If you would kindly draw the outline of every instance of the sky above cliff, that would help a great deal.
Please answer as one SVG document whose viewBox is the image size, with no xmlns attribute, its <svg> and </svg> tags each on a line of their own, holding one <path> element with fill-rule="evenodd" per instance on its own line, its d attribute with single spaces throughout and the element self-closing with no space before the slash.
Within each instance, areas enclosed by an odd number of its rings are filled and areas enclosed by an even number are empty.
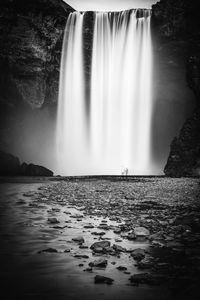
<svg viewBox="0 0 200 300">
<path fill-rule="evenodd" d="M 124 10 L 134 8 L 151 8 L 151 5 L 157 2 L 157 0 L 63 0 L 77 10 L 84 11 L 92 10 L 99 11 L 111 11 Z"/>
</svg>

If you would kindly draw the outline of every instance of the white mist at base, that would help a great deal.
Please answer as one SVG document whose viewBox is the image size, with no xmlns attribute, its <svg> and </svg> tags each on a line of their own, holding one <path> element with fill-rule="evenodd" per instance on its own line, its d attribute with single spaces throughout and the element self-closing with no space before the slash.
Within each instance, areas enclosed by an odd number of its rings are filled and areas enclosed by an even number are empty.
<svg viewBox="0 0 200 300">
<path fill-rule="evenodd" d="M 152 57 L 150 24 L 151 10 L 143 10 L 143 15 L 138 18 L 136 9 L 122 12 L 95 12 L 91 74 L 91 104 L 89 117 L 86 111 L 86 102 L 84 90 L 85 83 L 84 79 L 83 46 L 82 35 L 84 14 L 77 12 L 70 14 L 65 31 L 61 67 L 60 88 L 58 112 L 57 141 L 58 173 L 62 175 L 120 175 L 124 169 L 128 168 L 128 174 L 139 175 L 152 175 L 151 162 L 151 122 L 153 105 L 151 88 L 152 72 Z"/>
</svg>

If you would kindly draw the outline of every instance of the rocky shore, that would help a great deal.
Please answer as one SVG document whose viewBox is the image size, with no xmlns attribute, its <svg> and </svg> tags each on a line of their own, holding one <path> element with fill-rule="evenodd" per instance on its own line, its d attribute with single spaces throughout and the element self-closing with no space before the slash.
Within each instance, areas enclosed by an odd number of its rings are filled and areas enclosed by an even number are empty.
<svg viewBox="0 0 200 300">
<path fill-rule="evenodd" d="M 82 295 L 78 293 L 77 288 L 82 291 L 84 285 L 87 285 L 88 299 L 107 299 L 117 295 L 118 299 L 132 299 L 133 295 L 137 299 L 186 299 L 198 291 L 198 282 L 200 274 L 200 246 L 199 242 L 200 234 L 199 183 L 197 179 L 143 178 L 135 178 L 130 180 L 94 179 L 90 178 L 85 180 L 79 179 L 41 184 L 23 185 L 12 185 L 9 197 L 9 186 L 6 187 L 6 197 L 2 192 L 1 201 L 1 206 L 6 213 L 1 214 L 1 235 L 2 239 L 1 258 L 3 265 L 1 273 L 4 283 L 8 285 L 10 276 L 15 278 L 16 257 L 19 258 L 23 267 L 18 273 L 18 281 L 22 280 L 26 287 L 16 287 L 16 293 L 33 292 L 38 287 L 38 297 L 58 297 L 58 292 L 64 295 L 58 299 L 81 299 Z M 49 279 L 52 284 L 51 296 L 41 287 L 47 283 L 50 273 L 55 275 Z M 8 213 L 12 206 L 15 212 L 13 216 Z M 34 265 L 33 270 L 28 270 L 31 260 Z M 13 259 L 13 265 L 7 259 L 7 255 Z M 165 291 L 159 298 L 160 290 Z M 60 289 L 55 289 L 56 285 L 60 285 Z M 13 245 L 10 249 L 7 245 Z"/>
</svg>

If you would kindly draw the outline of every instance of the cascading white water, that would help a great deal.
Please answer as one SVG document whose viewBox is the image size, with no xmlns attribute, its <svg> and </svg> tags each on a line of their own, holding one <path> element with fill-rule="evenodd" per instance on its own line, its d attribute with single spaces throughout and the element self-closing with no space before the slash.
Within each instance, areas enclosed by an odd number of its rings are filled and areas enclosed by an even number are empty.
<svg viewBox="0 0 200 300">
<path fill-rule="evenodd" d="M 58 114 L 57 139 L 58 144 L 59 172 L 62 175 L 113 174 L 120 174 L 124 168 L 128 168 L 130 174 L 151 174 L 150 164 L 151 160 L 151 131 L 152 101 L 151 83 L 152 75 L 152 57 L 150 23 L 151 10 L 143 10 L 143 17 L 137 18 L 138 10 L 110 13 L 96 11 L 95 16 L 91 73 L 91 101 L 90 116 L 86 115 L 84 89 L 82 35 L 82 30 L 84 14 L 76 12 L 70 15 L 66 26 L 61 67 L 60 92 Z"/>
<path fill-rule="evenodd" d="M 84 111 L 84 92 L 83 59 L 83 49 L 82 34 L 84 14 L 74 12 L 69 15 L 66 26 L 64 36 L 62 53 L 60 82 L 59 93 L 58 113 L 57 120 L 57 144 L 58 172 L 63 175 L 69 175 L 80 174 L 81 170 L 80 166 L 82 166 L 86 155 L 86 117 Z"/>
</svg>

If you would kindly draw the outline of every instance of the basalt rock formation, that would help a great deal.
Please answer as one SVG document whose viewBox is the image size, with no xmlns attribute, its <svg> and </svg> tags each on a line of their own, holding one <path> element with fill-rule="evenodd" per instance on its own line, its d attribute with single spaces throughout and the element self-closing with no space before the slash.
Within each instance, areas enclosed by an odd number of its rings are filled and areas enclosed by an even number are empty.
<svg viewBox="0 0 200 300">
<path fill-rule="evenodd" d="M 198 1 L 194 0 L 189 1 L 183 0 L 162 0 L 153 6 L 153 22 L 154 30 L 156 30 L 158 35 L 166 42 L 184 42 L 184 47 L 179 50 L 181 56 L 184 51 L 186 55 L 185 58 L 186 81 L 189 88 L 191 88 L 196 98 L 196 106 L 192 115 L 187 119 L 182 128 L 178 137 L 175 137 L 172 142 L 169 156 L 164 171 L 167 176 L 173 176 L 177 177 L 184 176 L 200 176 L 200 54 L 200 15 L 198 7 Z"/>
</svg>

